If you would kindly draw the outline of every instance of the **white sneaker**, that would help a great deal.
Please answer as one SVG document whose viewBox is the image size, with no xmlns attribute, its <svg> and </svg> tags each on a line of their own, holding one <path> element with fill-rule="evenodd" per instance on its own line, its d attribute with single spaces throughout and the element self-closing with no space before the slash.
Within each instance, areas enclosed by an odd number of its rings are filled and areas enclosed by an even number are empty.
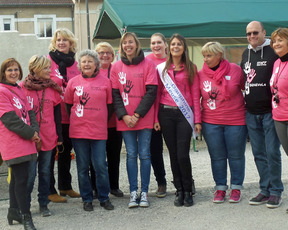
<svg viewBox="0 0 288 230">
<path fill-rule="evenodd" d="M 146 192 L 141 192 L 140 207 L 149 207 L 148 196 Z"/>
<path fill-rule="evenodd" d="M 130 193 L 130 201 L 128 205 L 128 208 L 132 208 L 137 207 L 139 206 L 138 201 L 138 196 L 137 191 L 134 191 Z"/>
</svg>

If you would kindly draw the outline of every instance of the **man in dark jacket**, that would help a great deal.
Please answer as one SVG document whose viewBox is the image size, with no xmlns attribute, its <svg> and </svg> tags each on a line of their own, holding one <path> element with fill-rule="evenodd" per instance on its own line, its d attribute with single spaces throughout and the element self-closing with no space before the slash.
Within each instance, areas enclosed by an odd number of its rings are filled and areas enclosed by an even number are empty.
<svg viewBox="0 0 288 230">
<path fill-rule="evenodd" d="M 253 205 L 266 204 L 268 208 L 275 208 L 279 207 L 282 201 L 281 196 L 283 189 L 283 185 L 281 179 L 281 162 L 280 143 L 274 127 L 274 122 L 272 118 L 271 93 L 269 81 L 272 74 L 273 66 L 274 62 L 278 57 L 270 46 L 270 39 L 265 39 L 266 32 L 261 22 L 253 21 L 247 25 L 246 30 L 247 39 L 249 43 L 248 48 L 243 52 L 241 66 L 243 70 L 245 81 L 246 118 L 246 122 L 255 162 L 260 178 L 260 193 L 249 201 L 249 204 Z"/>
</svg>

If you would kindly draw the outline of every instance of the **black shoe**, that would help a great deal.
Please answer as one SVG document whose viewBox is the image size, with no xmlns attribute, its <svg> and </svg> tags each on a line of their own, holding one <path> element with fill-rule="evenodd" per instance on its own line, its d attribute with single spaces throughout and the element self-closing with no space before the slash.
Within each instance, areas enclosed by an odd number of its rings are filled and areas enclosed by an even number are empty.
<svg viewBox="0 0 288 230">
<path fill-rule="evenodd" d="M 23 214 L 22 216 L 22 220 L 24 227 L 25 230 L 36 230 L 35 226 L 34 226 L 32 218 L 31 213 L 26 213 L 28 214 Z"/>
<path fill-rule="evenodd" d="M 107 210 L 114 210 L 114 206 L 111 204 L 110 200 L 106 200 L 105 202 L 100 203 L 100 206 Z"/>
<path fill-rule="evenodd" d="M 51 213 L 47 206 L 40 206 L 39 210 L 40 208 L 40 212 L 42 216 L 42 217 L 46 217 L 51 216 Z"/>
<path fill-rule="evenodd" d="M 184 196 L 183 191 L 178 191 L 177 190 L 175 199 L 174 204 L 175 206 L 179 207 L 184 205 Z"/>
<path fill-rule="evenodd" d="M 22 216 L 19 209 L 15 208 L 10 208 L 8 209 L 8 213 L 7 217 L 9 225 L 13 225 L 13 220 L 19 222 L 21 225 L 22 223 Z"/>
<path fill-rule="evenodd" d="M 123 197 L 124 196 L 123 192 L 119 189 L 111 189 L 110 192 L 111 194 L 117 197 Z"/>
<path fill-rule="evenodd" d="M 83 205 L 83 209 L 86 211 L 93 211 L 94 209 L 92 203 L 93 202 L 84 202 Z"/>
<path fill-rule="evenodd" d="M 184 206 L 187 207 L 192 206 L 193 205 L 193 201 L 192 192 L 184 192 Z"/>
</svg>

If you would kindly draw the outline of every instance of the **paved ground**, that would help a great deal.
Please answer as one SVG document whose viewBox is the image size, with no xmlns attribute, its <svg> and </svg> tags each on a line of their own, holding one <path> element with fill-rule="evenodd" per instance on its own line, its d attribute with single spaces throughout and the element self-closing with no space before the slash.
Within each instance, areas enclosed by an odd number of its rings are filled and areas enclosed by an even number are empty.
<svg viewBox="0 0 288 230">
<path fill-rule="evenodd" d="M 247 142 L 246 159 L 246 173 L 242 201 L 237 204 L 231 204 L 227 201 L 223 204 L 216 204 L 212 203 L 213 191 L 214 183 L 211 175 L 210 160 L 205 143 L 204 141 L 196 141 L 196 148 L 200 151 L 196 152 L 191 150 L 191 160 L 193 167 L 193 173 L 196 185 L 197 194 L 194 198 L 195 205 L 191 207 L 175 207 L 173 204 L 175 190 L 171 182 L 172 178 L 168 154 L 166 149 L 164 153 L 168 185 L 168 197 L 159 199 L 155 195 L 155 191 L 157 187 L 152 170 L 149 195 L 150 207 L 145 209 L 144 208 L 128 209 L 129 194 L 125 160 L 125 150 L 121 156 L 121 162 L 120 187 L 126 195 L 122 198 L 117 198 L 111 195 L 110 198 L 115 207 L 114 211 L 107 211 L 100 207 L 98 201 L 94 201 L 94 212 L 85 212 L 82 207 L 81 199 L 73 199 L 69 198 L 67 204 L 58 204 L 50 203 L 49 207 L 52 213 L 52 217 L 41 217 L 38 211 L 37 195 L 34 188 L 32 205 L 31 209 L 36 227 L 41 230 L 56 229 L 62 230 L 95 229 L 99 230 L 110 229 L 150 229 L 173 229 L 228 230 L 232 229 L 236 230 L 257 229 L 267 230 L 274 229 L 288 229 L 286 209 L 288 208 L 287 195 L 285 190 L 283 194 L 283 204 L 278 208 L 273 210 L 269 209 L 264 205 L 258 206 L 250 206 L 248 203 L 249 198 L 255 195 L 259 192 L 258 187 L 258 176 L 252 156 L 250 144 Z M 24 229 L 20 224 L 9 226 L 6 219 L 8 206 L 8 200 L 2 200 L 0 203 L 0 229 L 9 229 L 13 230 Z M 6 178 L 3 174 L 7 168 L 0 166 L 0 199 L 8 198 Z M 288 158 L 283 153 L 283 181 L 285 186 L 287 184 L 288 172 Z M 72 164 L 73 184 L 75 190 L 78 190 L 75 160 Z"/>
</svg>

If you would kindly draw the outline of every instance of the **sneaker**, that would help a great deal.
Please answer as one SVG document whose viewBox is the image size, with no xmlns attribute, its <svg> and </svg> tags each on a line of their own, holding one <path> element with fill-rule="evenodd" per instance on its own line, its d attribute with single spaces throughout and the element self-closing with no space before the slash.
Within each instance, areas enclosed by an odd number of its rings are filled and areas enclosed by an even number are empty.
<svg viewBox="0 0 288 230">
<path fill-rule="evenodd" d="M 241 191 L 236 189 L 233 189 L 230 194 L 230 197 L 229 202 L 232 203 L 236 203 L 240 202 L 241 198 Z"/>
<path fill-rule="evenodd" d="M 260 205 L 266 203 L 267 203 L 267 202 L 269 198 L 270 197 L 267 197 L 264 195 L 260 193 L 255 197 L 251 198 L 249 202 L 250 205 Z"/>
<path fill-rule="evenodd" d="M 39 210 L 40 208 L 40 212 L 42 216 L 42 217 L 46 217 L 51 216 L 51 213 L 47 206 L 40 206 Z"/>
<path fill-rule="evenodd" d="M 138 195 L 136 191 L 134 191 L 130 193 L 130 201 L 128 205 L 128 208 L 132 208 L 137 207 L 139 206 L 138 201 Z"/>
<path fill-rule="evenodd" d="M 282 200 L 281 196 L 277 196 L 271 195 L 269 198 L 269 199 L 266 205 L 268 208 L 276 208 L 280 206 L 282 202 Z"/>
<path fill-rule="evenodd" d="M 225 198 L 226 192 L 227 191 L 217 190 L 216 191 L 214 194 L 213 202 L 216 203 L 223 203 Z"/>
<path fill-rule="evenodd" d="M 140 207 L 149 207 L 148 196 L 146 192 L 141 192 L 141 197 L 140 202 L 139 206 L 140 204 Z"/>
<path fill-rule="evenodd" d="M 166 185 L 159 185 L 157 191 L 156 190 L 156 195 L 158 198 L 162 198 L 166 197 Z"/>
</svg>

